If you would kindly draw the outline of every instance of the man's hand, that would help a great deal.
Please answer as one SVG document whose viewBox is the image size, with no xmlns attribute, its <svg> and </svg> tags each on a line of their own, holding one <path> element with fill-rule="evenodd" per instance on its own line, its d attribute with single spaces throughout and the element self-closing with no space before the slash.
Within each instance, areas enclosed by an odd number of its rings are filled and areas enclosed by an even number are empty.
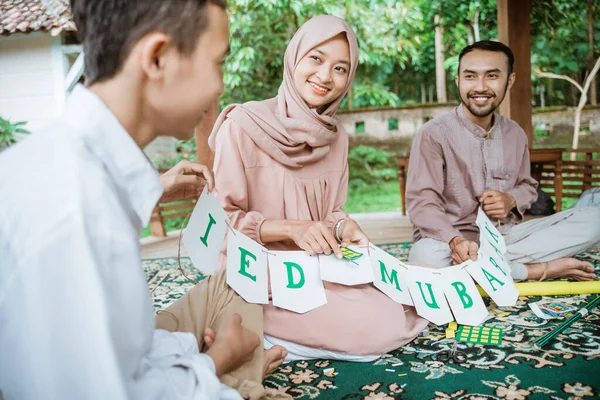
<svg viewBox="0 0 600 400">
<path fill-rule="evenodd" d="M 260 338 L 254 333 L 242 326 L 242 317 L 238 314 L 233 314 L 224 319 L 215 333 L 213 330 L 205 330 L 204 334 L 209 348 L 206 354 L 212 358 L 215 365 L 216 375 L 220 376 L 233 370 L 239 367 L 253 358 L 253 354 L 255 350 L 260 344 Z"/>
<path fill-rule="evenodd" d="M 477 261 L 477 252 L 479 247 L 477 243 L 470 241 L 465 238 L 461 236 L 456 236 L 450 241 L 449 245 L 452 252 L 451 256 L 453 261 L 454 265 L 463 263 L 468 260 Z"/>
<path fill-rule="evenodd" d="M 159 177 L 164 193 L 158 203 L 164 203 L 188 199 L 194 197 L 198 197 L 207 183 L 210 192 L 214 189 L 214 179 L 212 171 L 206 166 L 184 160 Z"/>
<path fill-rule="evenodd" d="M 517 206 L 516 201 L 513 195 L 495 190 L 488 189 L 480 196 L 479 201 L 483 210 L 488 217 L 496 219 L 501 219 L 506 218 L 511 211 L 513 209 Z"/>
</svg>

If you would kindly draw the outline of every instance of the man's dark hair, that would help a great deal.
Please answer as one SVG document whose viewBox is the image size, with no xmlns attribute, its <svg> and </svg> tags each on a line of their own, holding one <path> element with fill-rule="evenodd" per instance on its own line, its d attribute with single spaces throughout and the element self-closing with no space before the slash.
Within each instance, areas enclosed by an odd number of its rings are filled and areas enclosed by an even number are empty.
<svg viewBox="0 0 600 400">
<path fill-rule="evenodd" d="M 488 40 L 482 40 L 484 41 L 479 41 L 467 46 L 460 52 L 459 59 L 459 74 L 460 72 L 460 62 L 465 55 L 475 50 L 480 50 L 497 52 L 501 52 L 505 54 L 507 58 L 508 66 L 508 73 L 509 77 L 513 70 L 514 60 L 514 56 L 510 48 L 504 44 L 500 42 Z"/>
<path fill-rule="evenodd" d="M 120 70 L 135 44 L 145 35 L 154 31 L 162 32 L 170 36 L 178 51 L 184 54 L 191 54 L 194 50 L 201 34 L 208 25 L 206 6 L 210 3 L 225 9 L 227 0 L 71 0 L 71 8 L 80 39 L 83 43 L 85 55 L 85 74 L 87 84 L 102 82 L 115 76 Z"/>
</svg>

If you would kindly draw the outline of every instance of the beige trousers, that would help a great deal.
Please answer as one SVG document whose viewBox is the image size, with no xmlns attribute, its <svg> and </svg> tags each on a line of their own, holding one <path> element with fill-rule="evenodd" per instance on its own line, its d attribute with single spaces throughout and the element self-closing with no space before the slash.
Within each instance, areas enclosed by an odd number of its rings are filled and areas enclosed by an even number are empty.
<svg viewBox="0 0 600 400">
<path fill-rule="evenodd" d="M 574 208 L 546 217 L 534 219 L 514 226 L 504 236 L 507 248 L 506 258 L 509 262 L 514 280 L 526 280 L 528 275 L 526 264 L 544 262 L 572 256 L 595 247 L 600 244 L 600 207 L 582 207 Z M 415 262 L 442 267 L 450 266 L 452 262 L 450 249 L 447 243 L 429 238 L 424 238 L 415 243 L 412 247 L 409 256 L 409 262 Z"/>
<path fill-rule="evenodd" d="M 262 386 L 262 380 L 264 359 L 263 338 L 263 315 L 262 306 L 255 304 L 250 304 L 245 301 L 226 284 L 226 274 L 224 270 L 212 276 L 208 277 L 200 282 L 174 303 L 164 310 L 157 313 L 156 320 L 156 328 L 174 332 L 189 332 L 194 334 L 198 341 L 198 348 L 202 351 L 206 350 L 204 343 L 204 329 L 208 327 L 216 330 L 223 319 L 229 315 L 236 313 L 242 315 L 242 325 L 246 328 L 255 333 L 261 338 L 261 344 L 256 349 L 252 360 L 233 371 L 220 377 L 221 382 L 237 390 L 244 398 L 253 400 L 264 399 L 292 399 L 289 395 Z"/>
</svg>

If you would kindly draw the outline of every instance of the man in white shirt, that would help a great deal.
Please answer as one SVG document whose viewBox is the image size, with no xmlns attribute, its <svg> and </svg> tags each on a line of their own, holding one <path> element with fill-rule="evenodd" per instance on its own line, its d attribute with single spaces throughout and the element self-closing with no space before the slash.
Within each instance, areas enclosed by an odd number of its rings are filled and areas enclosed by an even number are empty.
<svg viewBox="0 0 600 400">
<path fill-rule="evenodd" d="M 197 191 L 203 176 L 212 187 L 212 176 L 207 168 L 183 162 L 162 178 L 162 182 L 141 149 L 159 135 L 167 134 L 179 139 L 189 139 L 203 114 L 223 90 L 221 66 L 229 47 L 227 14 L 222 0 L 73 0 L 73 13 L 85 48 L 87 89 L 79 85 L 70 96 L 63 117 L 56 123 L 0 154 L 0 296 L 0 391 L 5 399 L 239 399 L 241 394 L 218 381 L 235 384 L 242 394 L 254 393 L 263 398 L 271 396 L 259 384 L 263 368 L 272 367 L 276 357 L 267 355 L 265 363 L 259 336 L 243 326 L 252 327 L 262 336 L 262 308 L 244 303 L 225 286 L 223 276 L 209 277 L 194 289 L 196 293 L 204 293 L 204 320 L 196 319 L 206 338 L 189 333 L 154 330 L 155 317 L 144 273 L 140 265 L 139 236 L 159 198 L 173 200 Z M 199 346 L 208 345 L 205 355 L 199 352 Z M 228 302 L 211 301 L 226 297 Z"/>
</svg>

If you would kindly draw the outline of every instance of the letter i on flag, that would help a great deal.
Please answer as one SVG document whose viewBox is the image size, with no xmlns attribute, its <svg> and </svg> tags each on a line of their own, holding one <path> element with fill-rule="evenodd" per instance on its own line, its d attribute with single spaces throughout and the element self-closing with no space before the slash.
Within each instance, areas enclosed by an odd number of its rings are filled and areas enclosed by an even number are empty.
<svg viewBox="0 0 600 400">
<path fill-rule="evenodd" d="M 228 216 L 222 208 L 213 194 L 208 192 L 206 185 L 194 209 L 184 233 L 182 240 L 195 267 L 202 272 L 209 275 L 214 273 L 223 241 L 228 228 L 227 224 L 228 220 Z"/>
<path fill-rule="evenodd" d="M 245 300 L 250 303 L 268 304 L 268 285 L 267 256 L 265 248 L 253 240 L 244 235 L 240 232 L 232 229 L 227 236 L 227 283 L 232 288 Z"/>
<path fill-rule="evenodd" d="M 272 300 L 274 306 L 293 311 L 297 313 L 304 313 L 321 306 L 327 303 L 325 291 L 320 275 L 318 257 L 312 257 L 303 251 L 273 251 L 268 253 L 268 260 L 270 276 Z"/>
</svg>

